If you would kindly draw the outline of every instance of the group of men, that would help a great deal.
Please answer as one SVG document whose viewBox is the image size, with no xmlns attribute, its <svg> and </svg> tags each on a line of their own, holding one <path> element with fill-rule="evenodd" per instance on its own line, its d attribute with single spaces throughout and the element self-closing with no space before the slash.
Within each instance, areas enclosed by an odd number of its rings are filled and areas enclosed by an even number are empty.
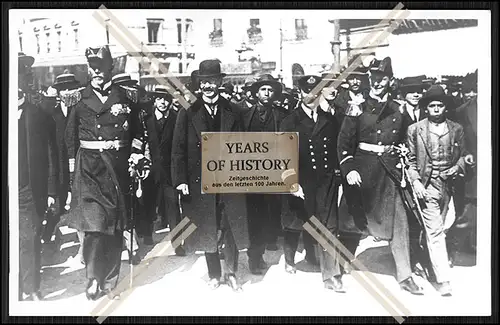
<svg viewBox="0 0 500 325">
<path fill-rule="evenodd" d="M 183 106 L 168 81 L 146 94 L 127 74 L 111 75 L 114 63 L 107 46 L 86 51 L 90 81 L 82 89 L 72 74 L 60 75 L 42 98 L 30 98 L 28 84 L 33 58 L 19 53 L 19 165 L 20 248 L 20 299 L 40 299 L 40 237 L 49 240 L 62 213 L 69 226 L 78 230 L 87 281 L 86 298 L 94 300 L 105 295 L 116 300 L 120 294 L 113 291 L 117 284 L 125 235 L 134 226 L 144 245 L 153 245 L 154 220 L 158 211 L 165 219 L 163 223 L 173 229 L 185 215 L 198 227 L 194 233 L 180 241 L 175 253 L 181 256 L 199 251 L 205 252 L 210 287 L 215 289 L 225 282 L 236 292 L 243 291 L 237 277 L 239 250 L 247 248 L 249 271 L 254 274 L 263 274 L 268 267 L 264 258 L 266 250 L 279 250 L 278 239 L 282 235 L 286 273 L 296 274 L 295 255 L 302 235 L 307 262 L 320 266 L 324 288 L 344 293 L 342 278 L 347 271 L 337 250 L 333 255 L 304 230 L 304 223 L 314 215 L 354 255 L 361 238 L 369 234 L 377 240 L 388 240 L 396 265 L 396 278 L 403 290 L 422 295 L 422 291 L 411 275 L 418 270 L 435 282 L 442 295 L 451 295 L 450 267 L 446 237 L 452 227 L 445 227 L 449 202 L 453 195 L 457 220 L 453 226 L 462 224 L 466 204 L 475 205 L 474 195 L 462 189 L 472 184 L 475 164 L 476 97 L 474 90 L 465 104 L 454 110 L 457 122 L 446 118 L 446 110 L 453 106 L 453 100 L 441 85 L 430 85 L 421 77 L 405 78 L 400 86 L 403 102 L 397 101 L 391 89 L 394 80 L 391 59 L 375 60 L 367 67 L 359 66 L 342 81 L 346 87 L 334 88 L 339 74 L 309 75 L 298 79 L 298 98 L 268 73 L 245 83 L 243 98 L 235 99 L 224 84 L 219 60 L 204 60 L 193 74 L 188 88 L 196 99 Z M 278 132 L 299 132 L 299 191 L 288 194 L 203 194 L 201 188 L 201 132 Z M 141 183 L 143 190 L 140 212 L 131 217 L 131 205 L 134 201 L 133 183 Z M 57 203 L 53 220 L 44 220 L 45 211 Z M 317 92 L 318 85 L 326 81 L 325 87 Z"/>
</svg>

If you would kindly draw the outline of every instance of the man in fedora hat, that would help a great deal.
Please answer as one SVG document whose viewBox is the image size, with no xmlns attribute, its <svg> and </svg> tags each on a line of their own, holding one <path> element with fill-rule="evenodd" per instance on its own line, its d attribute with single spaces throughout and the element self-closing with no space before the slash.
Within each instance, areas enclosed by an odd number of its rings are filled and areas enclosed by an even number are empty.
<svg viewBox="0 0 500 325">
<path fill-rule="evenodd" d="M 130 198 L 129 200 L 131 176 L 147 178 L 149 162 L 145 133 L 139 118 L 139 112 L 132 100 L 138 96 L 130 96 L 133 91 L 113 84 L 111 78 L 113 62 L 108 46 L 94 48 L 87 48 L 85 54 L 87 58 L 90 82 L 79 94 L 79 100 L 70 110 L 66 130 L 66 143 L 68 151 L 70 178 L 72 182 L 72 199 L 68 219 L 69 226 L 84 232 L 83 253 L 88 281 L 86 291 L 87 298 L 93 300 L 107 294 L 111 298 L 119 297 L 113 290 L 118 282 L 124 233 L 131 226 L 129 212 Z M 129 158 L 140 162 L 129 171 Z"/>
<path fill-rule="evenodd" d="M 466 172 L 466 160 L 472 159 L 467 154 L 462 126 L 446 118 L 445 113 L 447 106 L 452 104 L 453 100 L 440 86 L 431 86 L 419 102 L 419 106 L 427 108 L 428 118 L 410 126 L 407 132 L 407 141 L 409 152 L 409 176 L 418 199 L 426 202 L 422 206 L 422 219 L 425 229 L 427 245 L 439 292 L 444 296 L 451 295 L 451 278 L 446 245 L 446 230 L 444 226 L 450 199 L 452 195 L 453 179 Z"/>
<path fill-rule="evenodd" d="M 280 196 L 269 194 L 246 194 L 247 205 L 248 229 L 249 233 L 250 245 L 247 252 L 248 256 L 249 268 L 252 274 L 262 274 L 267 267 L 263 257 L 266 247 L 270 250 L 277 250 L 277 240 L 278 234 L 281 229 L 280 220 Z M 251 87 L 252 96 L 256 99 L 256 103 L 251 107 L 242 113 L 244 131 L 251 132 L 275 132 L 279 131 L 280 125 L 287 113 L 282 107 L 278 107 L 274 105 L 274 101 L 281 95 L 282 89 L 281 83 L 273 78 L 270 74 L 263 74 Z"/>
<path fill-rule="evenodd" d="M 390 56 L 382 60 L 374 60 L 370 70 L 370 91 L 365 101 L 361 103 L 362 113 L 357 116 L 346 116 L 343 123 L 338 139 L 338 155 L 340 162 L 340 168 L 349 186 L 353 187 L 359 192 L 361 215 L 341 214 L 344 219 L 339 225 L 355 224 L 360 232 L 367 232 L 377 240 L 388 240 L 396 266 L 396 278 L 401 288 L 415 294 L 421 294 L 422 290 L 413 280 L 409 253 L 408 222 L 398 180 L 401 180 L 401 172 L 397 167 L 399 156 L 394 151 L 392 146 L 403 143 L 406 134 L 407 126 L 398 104 L 390 97 L 389 89 L 393 80 L 392 66 Z M 363 215 L 363 220 L 355 220 Z M 354 217 L 354 222 L 350 221 L 350 217 Z"/>
<path fill-rule="evenodd" d="M 65 132 L 69 110 L 71 106 L 70 100 L 72 95 L 71 92 L 76 91 L 79 87 L 79 83 L 75 78 L 74 74 L 62 74 L 57 76 L 54 84 L 48 88 L 42 101 L 41 105 L 46 113 L 51 117 L 48 121 L 47 129 L 50 133 L 49 158 L 50 173 L 48 181 L 48 206 L 49 208 L 57 202 L 50 220 L 46 220 L 47 224 L 41 238 L 47 243 L 52 242 L 52 237 L 54 229 L 60 218 L 69 208 L 69 203 L 71 200 L 70 176 L 67 149 L 65 141 Z M 78 256 L 83 260 L 81 247 L 80 247 Z M 83 234 L 79 232 L 79 239 L 82 239 Z"/>
<path fill-rule="evenodd" d="M 172 184 L 183 196 L 181 201 L 183 214 L 189 217 L 197 227 L 196 232 L 185 239 L 185 248 L 187 252 L 204 251 L 208 268 L 209 286 L 214 289 L 220 286 L 222 273 L 219 257 L 219 243 L 224 244 L 224 280 L 236 291 L 242 291 L 236 277 L 238 262 L 238 249 L 242 249 L 247 245 L 248 239 L 246 215 L 245 198 L 244 194 L 202 194 L 201 187 L 201 132 L 238 132 L 242 130 L 241 116 L 238 108 L 220 96 L 219 89 L 225 74 L 221 72 L 221 66 L 219 60 L 205 60 L 200 63 L 197 77 L 202 95 L 188 108 L 179 110 L 175 127 L 172 150 Z M 238 236 L 233 232 L 239 230 Z"/>
<path fill-rule="evenodd" d="M 19 300 L 41 300 L 40 286 L 41 280 L 40 274 L 41 264 L 41 241 L 40 234 L 43 215 L 47 206 L 48 154 L 49 135 L 46 128 L 47 116 L 40 107 L 39 102 L 34 100 L 32 89 L 33 79 L 31 68 L 34 62 L 34 58 L 21 52 L 18 55 L 18 107 L 17 111 L 18 125 L 18 184 L 19 206 Z"/>
<path fill-rule="evenodd" d="M 301 232 L 303 233 L 304 246 L 306 250 L 306 259 L 310 264 L 319 264 L 325 289 L 343 292 L 342 272 L 339 262 L 337 252 L 330 254 L 307 233 L 302 231 L 304 223 L 314 216 L 331 232 L 336 234 L 338 229 L 337 208 L 338 190 L 340 183 L 336 175 L 338 164 L 336 149 L 337 137 L 339 127 L 335 118 L 329 113 L 324 112 L 315 101 L 315 96 L 311 92 L 322 80 L 320 76 L 308 75 L 298 79 L 298 84 L 301 90 L 302 98 L 297 108 L 286 117 L 281 124 L 280 131 L 289 132 L 299 132 L 299 191 L 283 198 L 282 222 L 284 230 L 284 237 L 285 271 L 292 274 L 296 272 L 294 260 Z M 315 248 L 319 257 L 319 263 L 316 256 Z"/>
<path fill-rule="evenodd" d="M 145 121 L 152 161 L 151 174 L 149 178 L 145 181 L 143 186 L 144 190 L 143 200 L 144 208 L 144 216 L 138 225 L 138 235 L 143 237 L 145 245 L 152 245 L 153 222 L 156 212 L 157 203 L 155 199 L 159 198 L 158 209 L 164 220 L 164 224 L 169 226 L 172 230 L 180 221 L 180 215 L 177 194 L 172 184 L 172 173 L 171 169 L 172 149 L 172 144 L 174 129 L 177 117 L 177 113 L 173 108 L 173 89 L 168 86 L 161 85 L 157 85 L 154 90 L 148 94 L 152 99 L 151 108 L 145 117 Z M 182 246 L 178 246 L 175 250 L 176 254 L 180 256 L 184 254 Z"/>
</svg>

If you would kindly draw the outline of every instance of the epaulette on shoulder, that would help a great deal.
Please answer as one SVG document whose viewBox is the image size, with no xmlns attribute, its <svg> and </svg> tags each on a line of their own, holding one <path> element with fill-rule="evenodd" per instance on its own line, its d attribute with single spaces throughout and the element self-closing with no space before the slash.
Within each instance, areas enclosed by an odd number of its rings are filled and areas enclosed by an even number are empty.
<svg viewBox="0 0 500 325">
<path fill-rule="evenodd" d="M 137 88 L 134 88 L 120 85 L 119 88 L 124 92 L 126 96 L 130 101 L 134 103 L 138 103 L 139 97 L 139 92 Z"/>
<path fill-rule="evenodd" d="M 61 101 L 68 107 L 70 107 L 76 105 L 81 100 L 82 96 L 82 90 L 85 88 L 79 88 L 66 93 L 65 94 L 60 96 Z"/>
</svg>

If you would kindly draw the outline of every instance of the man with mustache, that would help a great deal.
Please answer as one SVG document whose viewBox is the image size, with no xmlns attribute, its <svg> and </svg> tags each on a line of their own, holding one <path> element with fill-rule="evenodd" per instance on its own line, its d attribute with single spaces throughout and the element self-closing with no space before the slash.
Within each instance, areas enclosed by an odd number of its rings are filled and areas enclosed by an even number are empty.
<svg viewBox="0 0 500 325">
<path fill-rule="evenodd" d="M 250 245 L 247 252 L 248 256 L 249 269 L 252 274 L 262 274 L 263 270 L 267 269 L 267 265 L 263 258 L 266 248 L 266 244 L 268 250 L 277 250 L 277 240 L 278 234 L 281 229 L 280 218 L 281 197 L 279 195 L 251 193 L 246 195 L 247 205 L 248 227 L 249 233 Z M 243 120 L 244 130 L 250 132 L 277 132 L 287 112 L 282 108 L 274 105 L 274 100 L 281 95 L 282 85 L 269 74 L 264 74 L 251 86 L 252 96 L 256 98 L 257 102 L 248 110 L 243 113 Z"/>
<path fill-rule="evenodd" d="M 347 89 L 342 87 L 337 88 L 338 93 L 333 103 L 336 112 L 343 115 L 357 116 L 357 115 L 361 114 L 361 110 L 360 105 L 364 102 L 366 95 L 365 87 L 368 82 L 367 68 L 363 66 L 359 66 L 354 69 L 346 78 Z"/>
<path fill-rule="evenodd" d="M 184 239 L 186 252 L 190 254 L 200 251 L 204 251 L 208 269 L 209 281 L 209 287 L 215 289 L 220 286 L 222 273 L 219 251 L 219 246 L 223 246 L 224 264 L 224 279 L 234 291 L 238 292 L 242 290 L 237 280 L 236 275 L 238 264 L 238 249 L 244 248 L 248 241 L 245 198 L 244 194 L 202 194 L 201 177 L 202 132 L 238 132 L 242 130 L 241 115 L 239 108 L 222 97 L 219 93 L 219 88 L 225 75 L 221 70 L 221 66 L 219 60 L 205 60 L 200 63 L 197 78 L 202 95 L 188 108 L 183 108 L 179 110 L 174 131 L 172 151 L 172 184 L 183 196 L 181 201 L 183 214 L 189 218 L 197 227 L 196 232 Z M 239 229 L 239 237 L 232 232 Z"/>
<path fill-rule="evenodd" d="M 421 294 L 422 290 L 413 280 L 409 254 L 408 221 L 399 186 L 401 178 L 401 170 L 396 166 L 399 162 L 399 155 L 393 149 L 392 145 L 398 145 L 404 142 L 407 128 L 407 123 L 399 109 L 399 105 L 392 99 L 389 90 L 392 82 L 394 81 L 390 56 L 380 61 L 375 59 L 370 70 L 370 80 L 371 86 L 369 94 L 365 101 L 361 104 L 362 112 L 359 116 L 346 116 L 343 123 L 338 139 L 338 155 L 340 162 L 340 168 L 349 186 L 357 187 L 360 193 L 361 205 L 365 223 L 363 231 L 370 233 L 377 240 L 387 240 L 396 264 L 396 278 L 402 289 L 414 294 Z"/>
<path fill-rule="evenodd" d="M 114 299 L 118 298 L 118 294 L 112 291 L 118 283 L 124 232 L 130 227 L 129 222 L 130 186 L 131 176 L 147 178 L 149 171 L 149 158 L 147 152 L 146 139 L 139 116 L 139 111 L 132 102 L 134 91 L 112 83 L 111 76 L 113 61 L 108 46 L 96 48 L 87 48 L 85 54 L 87 58 L 90 82 L 79 94 L 80 98 L 70 111 L 66 131 L 66 136 L 72 185 L 72 194 L 71 208 L 68 214 L 69 226 L 84 232 L 83 253 L 86 269 L 87 284 L 86 295 L 89 300 L 95 300 L 104 295 Z M 129 170 L 129 157 L 138 162 L 136 168 Z"/>
<path fill-rule="evenodd" d="M 446 118 L 445 111 L 449 105 L 453 105 L 453 98 L 445 94 L 444 90 L 439 86 L 431 86 L 419 102 L 419 106 L 427 108 L 428 118 L 410 126 L 407 132 L 407 141 L 409 152 L 409 168 L 408 173 L 418 200 L 425 201 L 422 205 L 422 220 L 424 224 L 428 249 L 439 291 L 442 296 L 450 296 L 452 292 L 450 281 L 450 266 L 448 262 L 448 254 L 446 244 L 446 234 L 444 225 L 453 186 L 453 179 L 466 172 L 466 160 L 471 160 L 473 155 L 466 155 L 464 133 L 462 126 Z"/>
</svg>

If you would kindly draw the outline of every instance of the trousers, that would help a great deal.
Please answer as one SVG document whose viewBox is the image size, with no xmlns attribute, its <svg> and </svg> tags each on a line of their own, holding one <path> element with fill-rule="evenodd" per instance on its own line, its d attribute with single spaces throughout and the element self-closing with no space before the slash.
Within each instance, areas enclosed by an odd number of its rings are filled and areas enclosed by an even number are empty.
<svg viewBox="0 0 500 325">
<path fill-rule="evenodd" d="M 117 286 L 119 277 L 121 262 L 121 256 L 123 245 L 123 232 L 117 232 L 113 235 L 108 235 L 96 232 L 85 232 L 85 235 L 83 243 L 83 255 L 86 267 L 86 276 L 88 280 L 96 279 L 100 286 L 101 290 L 112 290 Z"/>
<path fill-rule="evenodd" d="M 442 283 L 450 280 L 450 268 L 448 260 L 448 255 L 446 243 L 446 236 L 444 228 L 444 218 L 446 217 L 443 213 L 445 203 L 450 201 L 446 197 L 448 194 L 444 187 L 446 186 L 445 182 L 438 178 L 431 178 L 427 190 L 430 199 L 426 200 L 426 204 L 422 211 L 424 226 L 425 226 L 426 236 L 428 250 L 432 266 L 437 282 Z"/>
<path fill-rule="evenodd" d="M 41 265 L 41 254 L 40 227 L 41 219 L 37 214 L 31 188 L 27 186 L 19 190 L 19 297 L 21 300 L 22 293 L 29 294 L 36 292 L 40 289 L 41 279 L 40 273 Z"/>
</svg>

